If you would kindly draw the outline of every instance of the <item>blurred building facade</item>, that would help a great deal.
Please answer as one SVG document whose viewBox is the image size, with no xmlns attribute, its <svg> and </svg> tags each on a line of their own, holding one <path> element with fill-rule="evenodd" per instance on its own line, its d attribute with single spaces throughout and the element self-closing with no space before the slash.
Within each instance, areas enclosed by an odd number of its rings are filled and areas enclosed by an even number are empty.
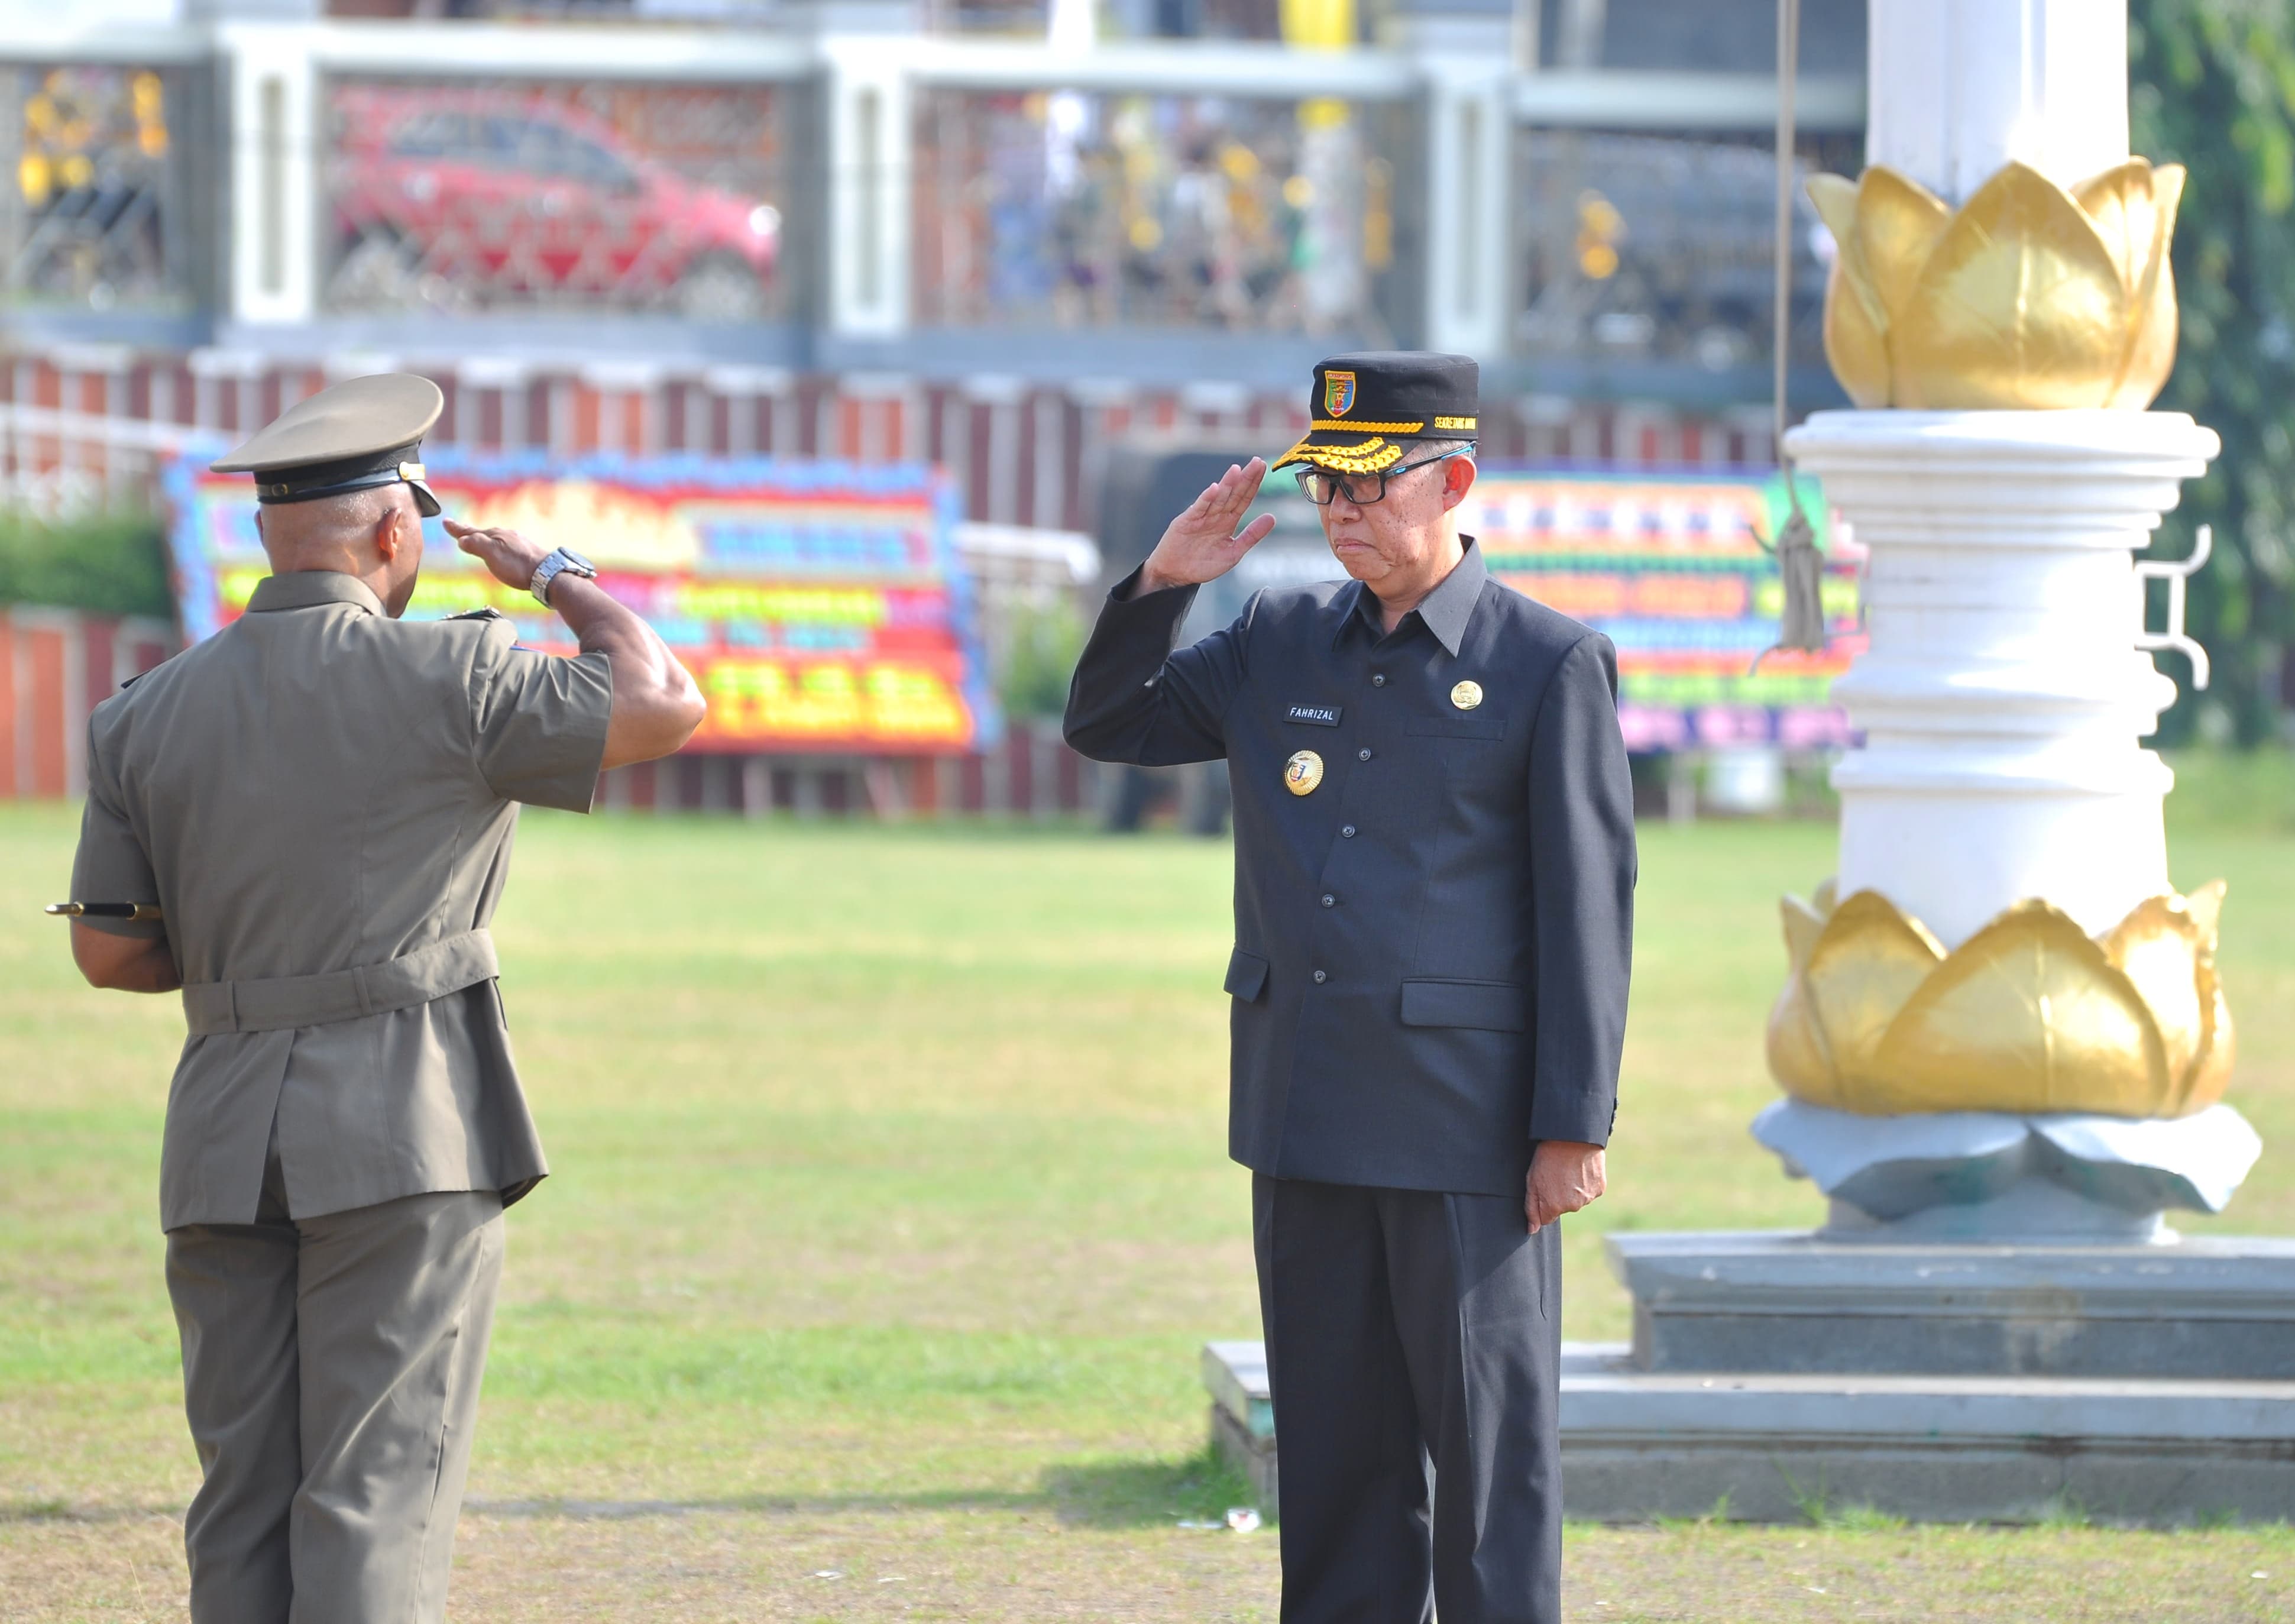
<svg viewBox="0 0 2295 1624">
<path fill-rule="evenodd" d="M 438 439 L 476 446 L 937 461 L 954 471 L 976 522 L 1088 530 L 1107 448 L 1148 431 L 1281 445 L 1302 426 L 1308 365 L 1335 349 L 1389 345 L 1466 350 L 1483 361 L 1486 456 L 1694 468 L 1768 462 L 1774 14 L 1770 0 L 0 0 L 0 132 L 15 143 L 14 184 L 0 184 L 0 404 L 236 435 L 335 377 L 396 365 L 436 376 L 449 397 Z M 1854 174 L 1862 160 L 1864 0 L 1806 0 L 1800 98 L 1804 165 Z M 1818 332 L 1828 241 L 1810 214 L 1798 237 L 1791 352 L 1795 410 L 1838 403 Z"/>
</svg>

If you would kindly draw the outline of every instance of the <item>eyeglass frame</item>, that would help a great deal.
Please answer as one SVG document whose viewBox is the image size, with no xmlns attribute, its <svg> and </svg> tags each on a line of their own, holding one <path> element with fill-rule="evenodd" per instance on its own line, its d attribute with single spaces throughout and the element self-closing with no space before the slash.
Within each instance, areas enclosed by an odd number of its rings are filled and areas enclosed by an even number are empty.
<svg viewBox="0 0 2295 1624">
<path fill-rule="evenodd" d="M 1470 445 L 1465 448 L 1447 452 L 1423 461 L 1378 471 L 1371 476 L 1380 480 L 1377 494 L 1366 502 L 1349 494 L 1348 499 L 1355 506 L 1369 506 L 1384 501 L 1389 480 L 1403 474 L 1463 456 L 1472 457 L 1475 448 Z M 1318 502 L 1308 489 L 1306 482 L 1311 477 L 1319 475 L 1335 481 L 1348 480 L 1367 477 L 1356 474 L 1344 474 L 1316 467 L 1303 467 L 1295 470 L 1295 479 L 1303 496 L 1319 508 L 1330 506 L 1341 493 L 1335 484 L 1331 500 Z"/>
</svg>

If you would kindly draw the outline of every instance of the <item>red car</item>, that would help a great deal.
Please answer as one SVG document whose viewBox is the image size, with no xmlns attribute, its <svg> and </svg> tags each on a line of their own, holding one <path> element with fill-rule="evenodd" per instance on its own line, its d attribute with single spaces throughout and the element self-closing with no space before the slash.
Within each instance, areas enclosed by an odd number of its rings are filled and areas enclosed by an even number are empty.
<svg viewBox="0 0 2295 1624">
<path fill-rule="evenodd" d="M 693 182 L 637 152 L 613 126 L 563 102 L 519 91 L 343 86 L 333 98 L 338 124 L 330 182 L 341 251 L 328 292 L 337 306 L 480 307 L 500 302 L 667 306 L 697 322 L 741 322 L 764 314 L 778 256 L 781 216 L 772 205 Z"/>
</svg>

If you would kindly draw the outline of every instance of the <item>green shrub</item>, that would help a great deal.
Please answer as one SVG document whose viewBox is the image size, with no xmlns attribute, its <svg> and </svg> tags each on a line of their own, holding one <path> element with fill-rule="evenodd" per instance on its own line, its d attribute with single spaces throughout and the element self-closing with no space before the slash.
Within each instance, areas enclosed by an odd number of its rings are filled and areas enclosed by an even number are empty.
<svg viewBox="0 0 2295 1624">
<path fill-rule="evenodd" d="M 18 510 L 0 510 L 0 602 L 73 608 L 102 614 L 173 618 L 175 613 L 162 524 L 156 516 L 138 511 L 103 512 L 48 522 Z"/>
<path fill-rule="evenodd" d="M 1058 718 L 1065 712 L 1071 677 L 1084 645 L 1088 630 L 1079 612 L 1064 599 L 1046 606 L 1022 605 L 1014 608 L 999 694 L 1007 715 L 1017 718 Z"/>
</svg>

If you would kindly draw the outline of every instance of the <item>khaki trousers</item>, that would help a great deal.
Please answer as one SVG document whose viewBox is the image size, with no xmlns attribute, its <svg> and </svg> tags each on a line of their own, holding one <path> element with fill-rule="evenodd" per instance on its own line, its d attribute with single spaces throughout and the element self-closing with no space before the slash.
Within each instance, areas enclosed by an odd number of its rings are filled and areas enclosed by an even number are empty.
<svg viewBox="0 0 2295 1624">
<path fill-rule="evenodd" d="M 185 1522 L 192 1624 L 435 1624 L 444 1617 L 449 1568 L 504 1247 L 501 1197 L 492 1191 L 420 1195 L 298 1222 L 288 1219 L 274 1159 L 254 1224 L 192 1226 L 169 1232 L 167 1271 L 183 1347 L 187 1416 L 204 1475 Z"/>
</svg>

